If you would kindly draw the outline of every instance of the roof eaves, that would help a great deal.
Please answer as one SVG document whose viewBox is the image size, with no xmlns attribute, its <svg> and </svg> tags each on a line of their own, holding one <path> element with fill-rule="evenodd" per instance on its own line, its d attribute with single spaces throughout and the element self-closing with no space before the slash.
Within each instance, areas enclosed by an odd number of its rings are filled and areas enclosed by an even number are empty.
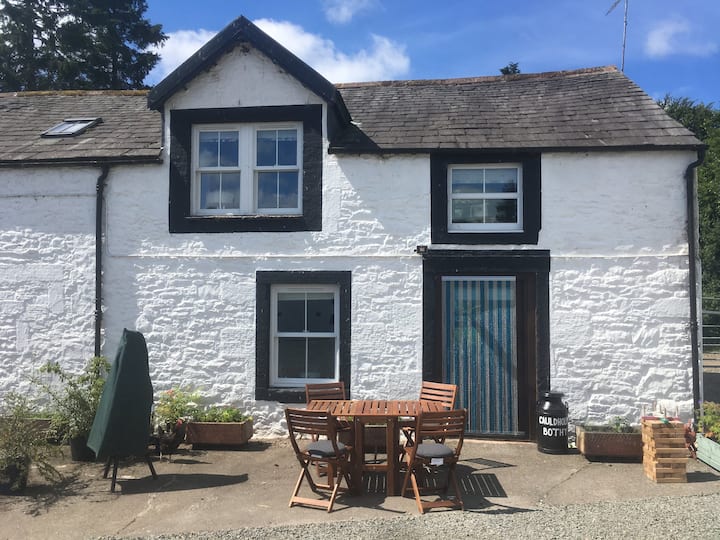
<svg viewBox="0 0 720 540">
<path fill-rule="evenodd" d="M 161 153 L 156 156 L 121 156 L 90 158 L 86 157 L 76 158 L 52 158 L 42 159 L 32 158 L 21 160 L 4 160 L 0 159 L 0 168 L 9 168 L 14 167 L 18 168 L 48 166 L 58 165 L 73 166 L 96 166 L 101 164 L 112 165 L 129 165 L 152 164 L 161 164 L 163 161 Z"/>
<path fill-rule="evenodd" d="M 483 148 L 423 146 L 413 147 L 385 147 L 365 145 L 331 145 L 328 149 L 328 154 L 349 155 L 376 154 L 380 155 L 403 154 L 418 154 L 445 153 L 450 152 L 456 154 L 463 153 L 480 154 L 484 152 L 495 153 L 499 151 L 508 152 L 561 152 L 565 153 L 593 151 L 649 151 L 682 150 L 701 151 L 708 147 L 704 144 L 643 144 L 607 145 L 536 146 L 527 146 L 507 147 L 495 146 Z"/>
</svg>

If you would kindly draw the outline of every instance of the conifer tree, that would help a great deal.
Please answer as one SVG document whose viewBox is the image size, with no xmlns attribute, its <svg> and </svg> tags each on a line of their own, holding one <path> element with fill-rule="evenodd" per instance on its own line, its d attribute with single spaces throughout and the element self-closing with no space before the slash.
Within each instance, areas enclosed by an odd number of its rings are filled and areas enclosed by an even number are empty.
<svg viewBox="0 0 720 540">
<path fill-rule="evenodd" d="M 162 43 L 166 39 L 160 24 L 151 24 L 144 16 L 148 6 L 145 0 L 0 0 L 0 91 L 44 90 L 49 89 L 127 89 L 142 88 L 144 79 L 159 60 L 159 56 L 147 49 Z"/>
</svg>

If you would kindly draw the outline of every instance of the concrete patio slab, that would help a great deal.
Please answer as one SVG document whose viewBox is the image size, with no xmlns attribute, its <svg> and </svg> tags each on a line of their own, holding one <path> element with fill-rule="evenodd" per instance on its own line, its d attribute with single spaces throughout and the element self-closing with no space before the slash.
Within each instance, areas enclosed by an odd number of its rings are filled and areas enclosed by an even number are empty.
<svg viewBox="0 0 720 540">
<path fill-rule="evenodd" d="M 229 530 L 251 526 L 285 525 L 342 520 L 383 519 L 418 513 L 413 498 L 385 497 L 383 477 L 369 477 L 363 496 L 340 495 L 332 515 L 317 509 L 298 507 L 288 508 L 288 500 L 300 469 L 287 440 L 253 440 L 241 450 L 193 450 L 185 445 L 169 460 L 155 458 L 154 465 L 160 478 L 152 480 L 147 464 L 143 460 L 121 462 L 116 493 L 110 492 L 110 479 L 102 479 L 103 465 L 99 463 L 80 463 L 63 460 L 57 463 L 67 480 L 55 490 L 35 478 L 23 496 L 0 496 L 1 538 L 90 538 L 102 536 L 139 536 L 168 533 Z M 536 444 L 517 442 L 494 442 L 467 440 L 458 469 L 467 512 L 512 513 L 569 504 L 720 493 L 720 474 L 700 462 L 688 461 L 688 483 L 658 484 L 645 477 L 641 463 L 590 462 L 579 454 L 553 455 L 538 452 Z"/>
</svg>

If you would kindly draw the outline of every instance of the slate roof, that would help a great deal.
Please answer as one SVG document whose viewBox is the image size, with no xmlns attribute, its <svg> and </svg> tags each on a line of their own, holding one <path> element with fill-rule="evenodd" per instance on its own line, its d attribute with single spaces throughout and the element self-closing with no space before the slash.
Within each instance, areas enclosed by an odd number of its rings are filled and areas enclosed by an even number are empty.
<svg viewBox="0 0 720 540">
<path fill-rule="evenodd" d="M 572 71 L 463 79 L 394 81 L 337 85 L 354 123 L 331 143 L 331 152 L 367 152 L 428 151 L 440 149 L 478 149 L 487 150 L 510 149 L 565 150 L 599 148 L 655 148 L 676 147 L 699 148 L 703 144 L 686 129 L 670 117 L 634 83 L 613 66 Z"/>
<path fill-rule="evenodd" d="M 668 115 L 646 94 L 623 74 L 611 66 L 573 71 L 464 79 L 398 81 L 335 85 L 343 101 L 353 119 L 331 142 L 330 151 L 338 153 L 380 153 L 478 150 L 482 151 L 515 150 L 559 151 L 601 149 L 702 148 L 702 143 Z M 0 93 L 0 166 L 64 163 L 98 163 L 157 162 L 161 160 L 162 140 L 162 114 L 148 108 L 147 91 L 65 91 L 55 92 Z M 102 123 L 75 137 L 46 138 L 40 135 L 67 117 L 102 117 Z"/>
<path fill-rule="evenodd" d="M 0 165 L 24 165 L 50 163 L 74 163 L 155 162 L 160 161 L 162 138 L 160 113 L 147 109 L 147 91 L 66 91 L 52 92 L 0 93 Z M 74 137 L 41 137 L 44 131 L 68 118 L 83 118 L 101 117 L 103 122 Z"/>
</svg>

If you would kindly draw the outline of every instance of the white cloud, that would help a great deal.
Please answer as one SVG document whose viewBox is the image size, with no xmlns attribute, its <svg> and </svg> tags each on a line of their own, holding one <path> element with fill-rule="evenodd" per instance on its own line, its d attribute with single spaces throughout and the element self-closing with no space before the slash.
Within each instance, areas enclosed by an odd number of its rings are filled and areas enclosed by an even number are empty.
<svg viewBox="0 0 720 540">
<path fill-rule="evenodd" d="M 697 37 L 687 21 L 679 19 L 664 21 L 660 23 L 648 33 L 645 45 L 645 51 L 650 57 L 659 58 L 675 55 L 708 56 L 718 51 L 718 44 L 710 41 L 702 41 Z"/>
<path fill-rule="evenodd" d="M 253 21 L 259 27 L 332 82 L 355 82 L 393 79 L 409 72 L 410 61 L 405 52 L 405 47 L 381 36 L 372 35 L 372 46 L 349 55 L 338 50 L 332 41 L 307 32 L 301 27 L 291 23 L 266 19 Z M 145 82 L 150 85 L 158 83 L 214 36 L 216 32 L 205 30 L 183 30 L 169 33 L 166 42 L 156 50 L 161 56 L 161 60 L 148 76 Z"/>
<path fill-rule="evenodd" d="M 372 7 L 376 0 L 324 0 L 324 10 L 327 20 L 333 23 L 341 24 L 348 23 L 357 13 Z"/>
<path fill-rule="evenodd" d="M 199 29 L 201 30 L 182 30 L 175 32 L 168 33 L 168 38 L 162 46 L 153 48 L 152 51 L 160 54 L 160 60 L 153 70 L 149 73 L 145 82 L 150 85 L 158 83 L 199 49 L 218 32 Z"/>
<path fill-rule="evenodd" d="M 397 78 L 409 71 L 410 61 L 405 52 L 405 47 L 382 36 L 372 35 L 372 45 L 370 49 L 363 49 L 351 55 L 339 51 L 332 41 L 307 32 L 299 26 L 288 22 L 261 19 L 253 22 L 260 28 L 311 66 L 333 83 L 371 81 Z"/>
</svg>

